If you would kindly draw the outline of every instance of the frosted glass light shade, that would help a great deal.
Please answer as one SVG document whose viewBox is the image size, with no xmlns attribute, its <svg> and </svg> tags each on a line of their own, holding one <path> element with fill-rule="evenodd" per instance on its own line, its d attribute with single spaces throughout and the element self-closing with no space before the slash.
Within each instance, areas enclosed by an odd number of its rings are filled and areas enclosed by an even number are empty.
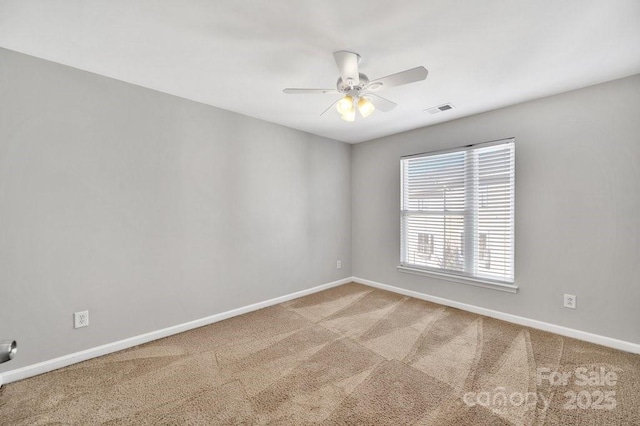
<svg viewBox="0 0 640 426">
<path fill-rule="evenodd" d="M 375 109 L 375 107 L 368 99 L 364 98 L 360 98 L 358 102 L 358 109 L 363 118 L 367 117 L 373 113 Z"/>
<path fill-rule="evenodd" d="M 352 107 L 351 109 L 344 114 L 341 115 L 341 118 L 345 121 L 349 122 L 353 122 L 355 119 L 355 108 Z"/>
<path fill-rule="evenodd" d="M 338 101 L 336 105 L 336 108 L 339 114 L 343 115 L 352 109 L 353 109 L 353 97 L 349 95 L 346 95 L 346 96 Z"/>
</svg>

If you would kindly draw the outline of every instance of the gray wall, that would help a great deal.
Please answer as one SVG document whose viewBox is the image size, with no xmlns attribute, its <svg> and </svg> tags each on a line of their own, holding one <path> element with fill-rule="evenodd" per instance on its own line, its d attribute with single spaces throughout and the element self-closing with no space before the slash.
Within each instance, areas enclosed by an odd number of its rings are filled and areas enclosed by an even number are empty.
<svg viewBox="0 0 640 426">
<path fill-rule="evenodd" d="M 351 276 L 350 181 L 351 146 L 31 57 L 0 49 L 0 338 L 16 338 L 19 343 L 19 357 L 0 366 L 5 371 L 110 342 L 171 326 Z M 89 309 L 90 327 L 73 330 L 72 312 Z M 343 269 L 336 270 L 337 259 L 343 260 Z"/>
<path fill-rule="evenodd" d="M 640 75 L 631 77 L 450 122 L 355 145 L 352 154 L 352 189 L 353 271 L 355 276 L 457 301 L 625 340 L 640 344 L 640 116 Z M 400 241 L 399 221 L 400 183 L 399 158 L 404 155 L 511 137 L 516 137 L 516 283 L 520 288 L 519 293 L 513 294 L 398 272 Z M 577 310 L 562 308 L 563 292 L 577 295 Z"/>
</svg>

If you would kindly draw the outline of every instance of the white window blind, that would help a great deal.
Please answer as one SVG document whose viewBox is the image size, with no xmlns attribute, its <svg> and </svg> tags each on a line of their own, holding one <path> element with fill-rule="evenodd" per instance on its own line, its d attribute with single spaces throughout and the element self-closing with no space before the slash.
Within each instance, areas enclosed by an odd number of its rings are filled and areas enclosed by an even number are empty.
<svg viewBox="0 0 640 426">
<path fill-rule="evenodd" d="M 510 284 L 514 283 L 514 231 L 515 149 L 514 138 L 447 151 L 415 155 L 401 158 L 401 266 Z"/>
</svg>

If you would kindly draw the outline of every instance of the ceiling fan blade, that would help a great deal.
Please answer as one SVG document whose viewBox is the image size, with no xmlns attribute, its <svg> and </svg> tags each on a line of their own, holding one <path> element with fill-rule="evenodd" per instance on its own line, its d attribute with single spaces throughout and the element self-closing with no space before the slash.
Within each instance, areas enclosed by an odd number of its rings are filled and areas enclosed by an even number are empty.
<svg viewBox="0 0 640 426">
<path fill-rule="evenodd" d="M 367 99 L 379 110 L 383 112 L 388 112 L 394 109 L 397 105 L 396 103 L 384 98 L 372 93 L 365 93 L 363 96 Z"/>
<path fill-rule="evenodd" d="M 335 89 L 316 89 L 294 88 L 286 88 L 282 91 L 287 94 L 338 94 L 339 92 Z"/>
<path fill-rule="evenodd" d="M 422 66 L 413 68 L 371 81 L 367 85 L 366 89 L 369 91 L 377 91 L 385 88 L 407 84 L 419 81 L 426 79 L 428 74 L 428 70 Z"/>
<path fill-rule="evenodd" d="M 354 86 L 359 84 L 359 73 L 358 69 L 359 55 L 355 53 L 347 51 L 338 51 L 334 53 L 334 58 L 341 77 L 343 82 Z"/>
<path fill-rule="evenodd" d="M 322 116 L 339 102 L 342 98 L 339 98 L 334 102 L 319 115 Z"/>
</svg>

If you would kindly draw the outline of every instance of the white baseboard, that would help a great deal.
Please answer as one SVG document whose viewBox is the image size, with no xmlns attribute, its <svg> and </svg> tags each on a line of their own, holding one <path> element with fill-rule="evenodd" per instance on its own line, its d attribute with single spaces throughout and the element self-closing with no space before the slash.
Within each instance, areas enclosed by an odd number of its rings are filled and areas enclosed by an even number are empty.
<svg viewBox="0 0 640 426">
<path fill-rule="evenodd" d="M 207 325 L 223 320 L 284 302 L 344 284 L 352 282 L 353 277 L 343 279 L 311 288 L 228 311 L 178 325 L 121 340 L 38 363 L 0 373 L 0 385 L 20 380 L 48 372 L 80 362 L 135 346 L 172 335 Z"/>
<path fill-rule="evenodd" d="M 520 316 L 501 312 L 455 301 L 393 286 L 357 277 L 352 277 L 354 282 L 408 296 L 482 315 L 517 324 L 537 329 L 554 333 L 560 335 L 585 341 L 605 346 L 632 353 L 640 354 L 640 344 L 630 342 L 595 334 Z"/>
</svg>

